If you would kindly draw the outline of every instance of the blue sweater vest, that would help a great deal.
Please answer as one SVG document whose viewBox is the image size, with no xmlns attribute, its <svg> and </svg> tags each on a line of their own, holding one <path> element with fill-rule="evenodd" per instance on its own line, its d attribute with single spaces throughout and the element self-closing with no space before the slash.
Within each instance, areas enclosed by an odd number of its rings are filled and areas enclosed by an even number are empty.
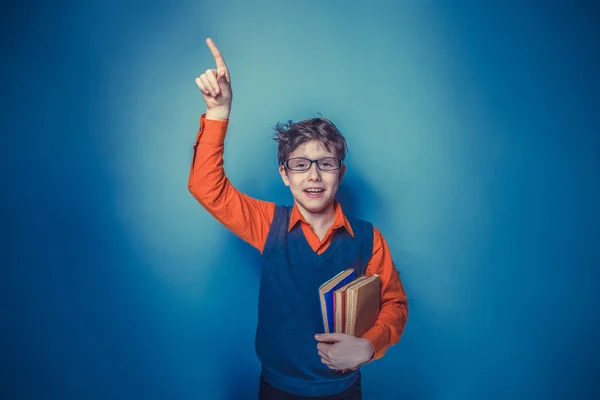
<svg viewBox="0 0 600 400">
<path fill-rule="evenodd" d="M 372 255 L 373 237 L 373 226 L 368 222 L 347 217 L 354 234 L 354 238 L 343 228 L 337 229 L 328 248 L 320 255 L 313 251 L 298 224 L 288 233 L 289 219 L 292 207 L 277 206 L 263 252 L 263 265 L 260 283 L 258 307 L 258 320 L 255 343 L 256 353 L 262 365 L 263 376 L 272 385 L 286 392 L 303 396 L 322 396 L 342 392 L 348 388 L 358 379 L 359 370 L 344 373 L 331 370 L 322 362 L 317 349 L 315 334 L 324 332 L 318 289 L 320 285 L 341 271 L 351 267 L 356 270 L 357 276 L 363 273 Z"/>
</svg>

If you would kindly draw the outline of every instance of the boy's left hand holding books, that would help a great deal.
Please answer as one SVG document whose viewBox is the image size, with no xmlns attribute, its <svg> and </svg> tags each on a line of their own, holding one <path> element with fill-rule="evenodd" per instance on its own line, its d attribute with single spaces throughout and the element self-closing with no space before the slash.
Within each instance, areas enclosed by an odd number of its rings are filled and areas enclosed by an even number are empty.
<svg viewBox="0 0 600 400">
<path fill-rule="evenodd" d="M 316 335 L 315 338 L 319 343 L 317 345 L 318 353 L 321 357 L 321 361 L 331 369 L 336 370 L 352 370 L 370 360 L 373 356 L 373 346 L 369 340 L 342 333 L 325 333 Z"/>
</svg>

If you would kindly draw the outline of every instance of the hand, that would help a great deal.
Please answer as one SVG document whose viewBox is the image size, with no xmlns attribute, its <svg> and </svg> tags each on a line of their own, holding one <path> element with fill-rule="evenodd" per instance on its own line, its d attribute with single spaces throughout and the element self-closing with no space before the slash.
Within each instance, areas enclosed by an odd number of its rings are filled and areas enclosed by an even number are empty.
<svg viewBox="0 0 600 400">
<path fill-rule="evenodd" d="M 231 108 L 232 100 L 232 95 L 230 75 L 226 64 L 220 52 L 212 40 L 209 37 L 206 42 L 214 57 L 217 69 L 209 69 L 204 73 L 195 79 L 196 84 L 203 93 L 203 97 L 207 107 L 207 113 L 206 117 L 210 119 L 228 119 Z"/>
<path fill-rule="evenodd" d="M 356 369 L 357 367 L 371 359 L 373 355 L 373 348 L 371 343 L 368 339 L 360 338 L 351 335 L 340 333 L 330 333 L 328 334 L 321 334 L 315 335 L 315 339 L 319 342 L 317 345 L 318 353 L 321 357 L 321 361 L 331 369 L 338 370 Z"/>
</svg>

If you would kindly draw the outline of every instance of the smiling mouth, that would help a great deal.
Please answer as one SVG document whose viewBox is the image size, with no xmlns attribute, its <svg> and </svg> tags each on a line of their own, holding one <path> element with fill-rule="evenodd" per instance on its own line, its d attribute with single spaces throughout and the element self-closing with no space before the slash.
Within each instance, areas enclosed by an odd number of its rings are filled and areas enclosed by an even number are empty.
<svg viewBox="0 0 600 400">
<path fill-rule="evenodd" d="M 323 197 L 325 190 L 326 189 L 314 190 L 305 189 L 304 192 L 308 198 L 312 198 L 315 199 Z"/>
<path fill-rule="evenodd" d="M 325 191 L 325 189 L 304 189 L 304 192 L 308 193 L 312 193 L 316 194 L 321 193 Z"/>
</svg>

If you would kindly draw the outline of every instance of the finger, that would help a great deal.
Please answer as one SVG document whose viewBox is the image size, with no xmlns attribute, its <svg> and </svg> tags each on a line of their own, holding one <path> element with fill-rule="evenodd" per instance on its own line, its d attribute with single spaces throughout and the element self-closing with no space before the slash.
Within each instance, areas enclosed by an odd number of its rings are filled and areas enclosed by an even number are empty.
<svg viewBox="0 0 600 400">
<path fill-rule="evenodd" d="M 199 76 L 195 80 L 196 83 L 198 87 L 202 92 L 203 94 L 207 95 L 211 95 L 209 91 L 202 82 Z"/>
<path fill-rule="evenodd" d="M 205 75 L 214 93 L 218 95 L 220 92 L 220 87 L 217 80 L 217 71 L 213 69 L 210 69 L 206 71 L 204 75 Z"/>
<path fill-rule="evenodd" d="M 320 350 L 318 351 L 319 357 L 320 355 L 322 359 L 324 359 L 329 360 L 329 356 L 327 355 L 328 354 Z"/>
<path fill-rule="evenodd" d="M 321 334 L 315 335 L 315 339 L 321 342 L 337 342 L 343 340 L 347 335 L 340 333 L 330 333 L 328 334 Z"/>
<path fill-rule="evenodd" d="M 327 351 L 332 345 L 325 343 L 318 343 L 316 348 L 322 351 Z"/>
<path fill-rule="evenodd" d="M 326 365 L 331 369 L 334 369 L 335 371 L 336 368 L 331 362 L 323 358 L 321 358 L 321 362 Z"/>
<path fill-rule="evenodd" d="M 199 78 L 199 79 L 202 84 L 207 90 L 209 95 L 214 97 L 215 95 L 213 92 L 212 88 L 205 74 L 202 74 Z"/>
<path fill-rule="evenodd" d="M 227 66 L 225 62 L 221 53 L 211 38 L 206 38 L 206 42 L 215 60 L 216 64 L 218 70 L 227 70 Z"/>
<path fill-rule="evenodd" d="M 200 76 L 200 79 L 202 83 L 208 90 L 211 96 L 212 96 L 216 97 L 217 93 L 216 95 L 215 91 L 210 83 L 208 78 L 205 73 Z"/>
</svg>

